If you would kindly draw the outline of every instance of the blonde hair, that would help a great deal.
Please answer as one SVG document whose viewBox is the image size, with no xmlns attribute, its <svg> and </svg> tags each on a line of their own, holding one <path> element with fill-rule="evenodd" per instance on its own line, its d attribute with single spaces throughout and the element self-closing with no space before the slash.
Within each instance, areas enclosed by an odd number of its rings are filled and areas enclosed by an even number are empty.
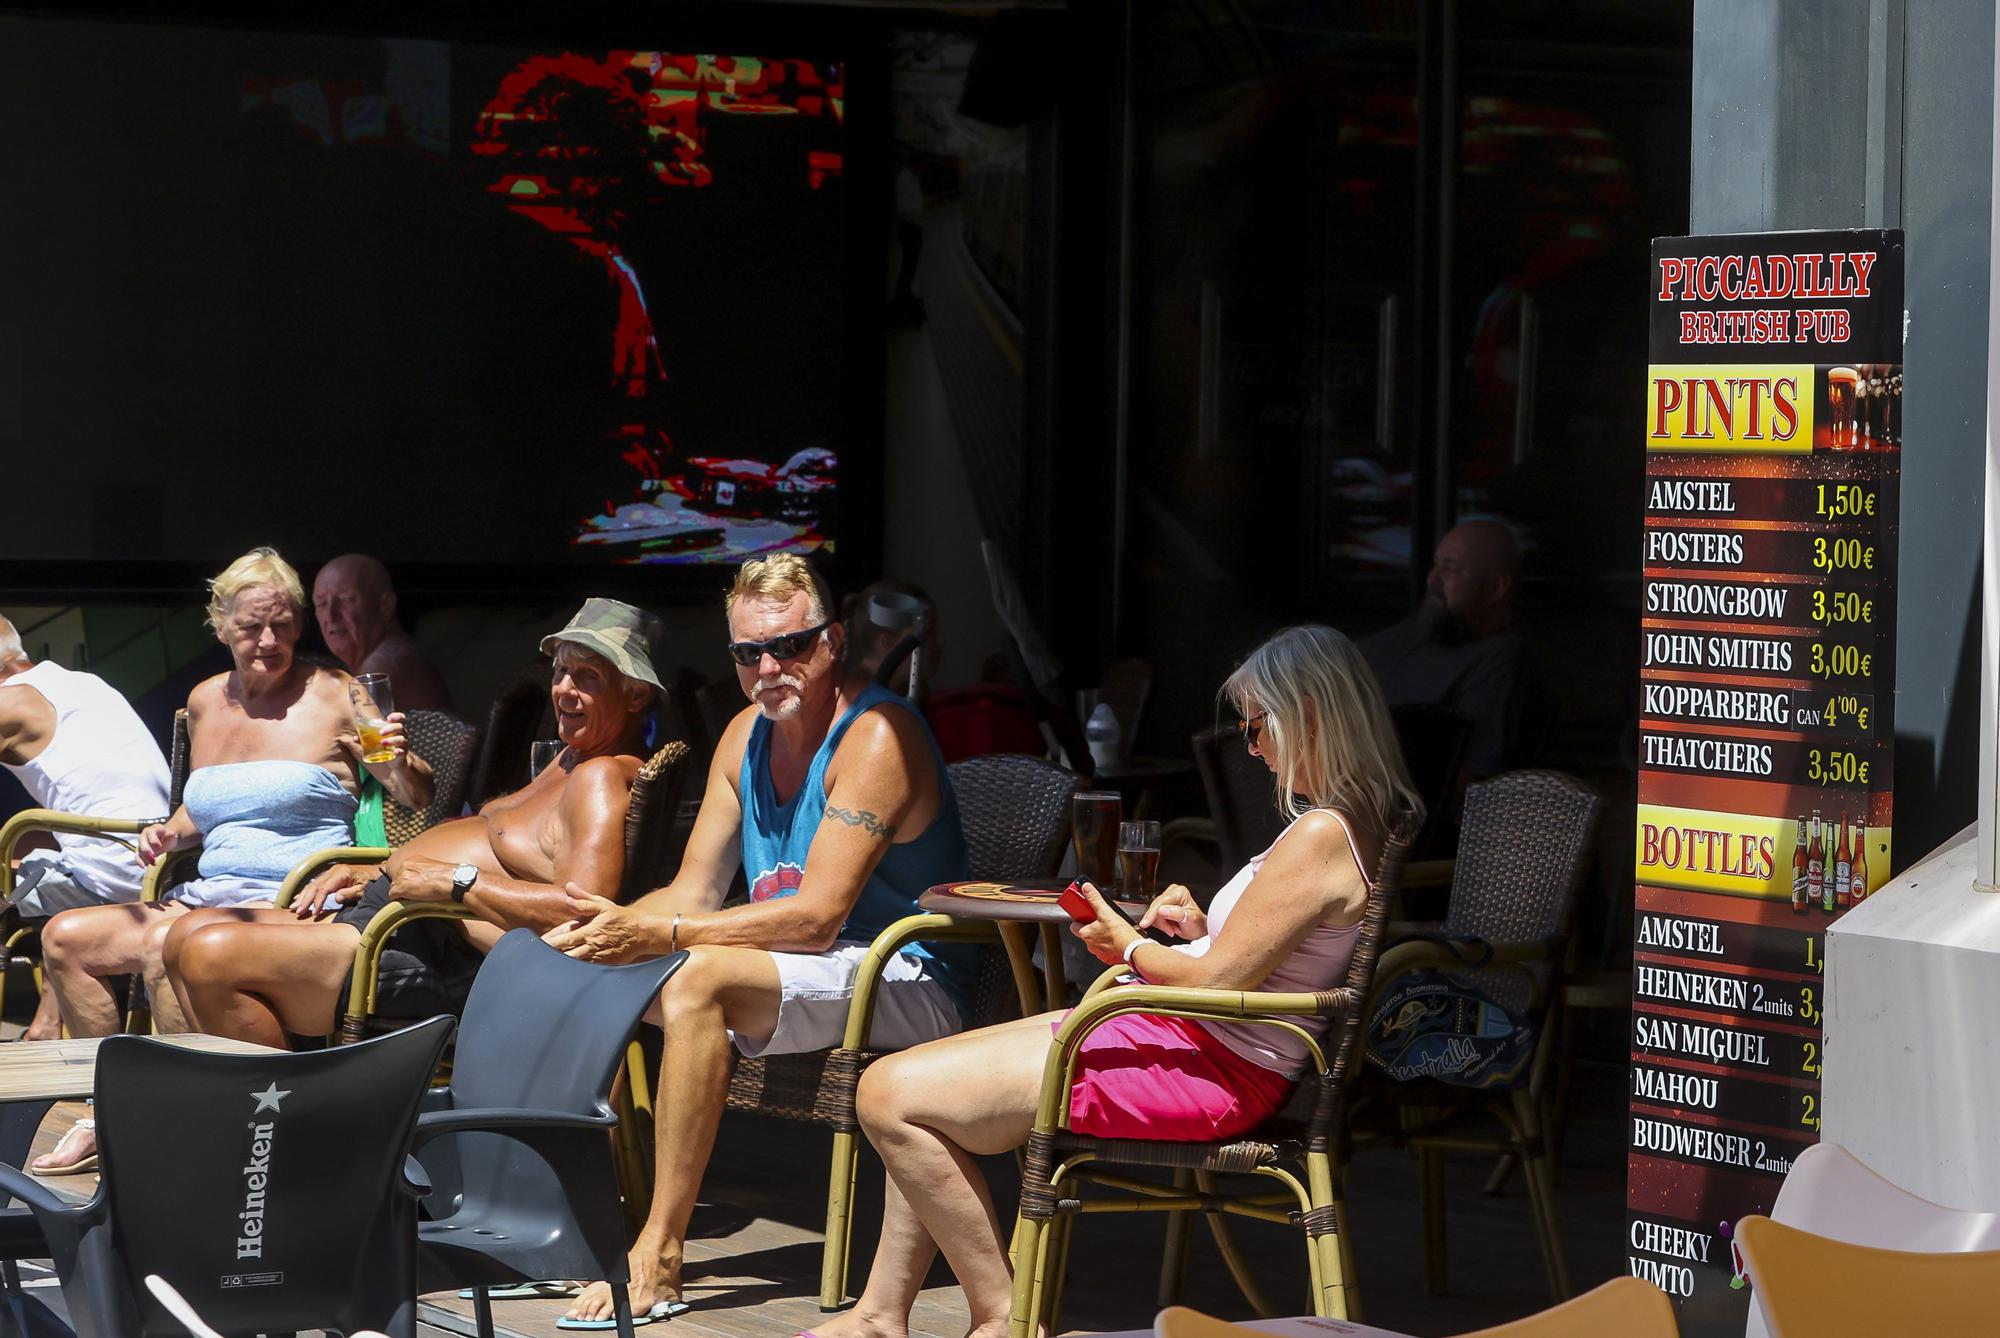
<svg viewBox="0 0 2000 1338">
<path fill-rule="evenodd" d="M 245 591 L 256 588 L 272 588 L 284 593 L 296 613 L 305 607 L 305 593 L 298 572 L 271 547 L 260 545 L 234 560 L 209 583 L 210 595 L 205 622 L 211 630 L 220 631 L 222 622 L 236 598 Z"/>
<path fill-rule="evenodd" d="M 1252 705 L 1264 714 L 1260 748 L 1277 761 L 1275 802 L 1281 813 L 1293 818 L 1313 807 L 1326 806 L 1375 821 L 1384 832 L 1393 830 L 1405 814 L 1422 815 L 1423 805 L 1414 788 L 1377 679 L 1351 640 L 1340 632 L 1322 625 L 1302 625 L 1283 629 L 1254 650 L 1224 683 L 1219 693 L 1243 713 Z"/>
<path fill-rule="evenodd" d="M 731 613 L 739 600 L 751 596 L 785 602 L 801 591 L 808 595 L 809 615 L 814 624 L 828 622 L 832 601 L 826 585 L 808 562 L 796 554 L 781 553 L 762 558 L 748 560 L 741 565 L 725 598 L 725 616 Z"/>
</svg>

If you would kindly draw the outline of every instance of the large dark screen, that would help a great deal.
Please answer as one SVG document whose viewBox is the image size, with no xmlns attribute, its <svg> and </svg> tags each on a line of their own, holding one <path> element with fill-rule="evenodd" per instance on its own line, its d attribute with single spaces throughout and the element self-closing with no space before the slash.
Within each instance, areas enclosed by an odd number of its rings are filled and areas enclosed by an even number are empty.
<svg viewBox="0 0 2000 1338">
<path fill-rule="evenodd" d="M 397 563 L 720 563 L 759 551 L 831 549 L 838 535 L 851 429 L 844 65 L 824 53 L 777 49 L 729 55 L 452 43 L 0 18 L 0 180 L 0 436 L 9 494 L 0 558 L 218 564 L 258 542 L 310 557 L 357 548 Z"/>
</svg>

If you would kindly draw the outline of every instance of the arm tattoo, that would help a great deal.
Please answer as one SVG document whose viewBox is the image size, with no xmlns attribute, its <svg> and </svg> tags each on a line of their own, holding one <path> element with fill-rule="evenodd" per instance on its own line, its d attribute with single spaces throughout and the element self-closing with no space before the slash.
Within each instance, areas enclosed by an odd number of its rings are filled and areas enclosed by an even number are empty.
<svg viewBox="0 0 2000 1338">
<path fill-rule="evenodd" d="M 824 811 L 826 816 L 834 818 L 850 826 L 860 827 L 873 836 L 886 840 L 892 840 L 897 829 L 892 825 L 884 822 L 873 812 L 866 810 L 850 810 L 828 804 Z"/>
</svg>

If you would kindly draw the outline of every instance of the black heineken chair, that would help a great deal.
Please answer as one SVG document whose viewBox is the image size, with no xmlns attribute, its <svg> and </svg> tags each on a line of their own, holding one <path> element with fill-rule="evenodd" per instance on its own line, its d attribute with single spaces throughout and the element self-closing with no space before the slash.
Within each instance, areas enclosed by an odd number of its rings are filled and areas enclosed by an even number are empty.
<svg viewBox="0 0 2000 1338">
<path fill-rule="evenodd" d="M 346 1333 L 378 1328 L 395 1338 L 416 1338 L 415 1243 L 418 1198 L 429 1189 L 408 1153 L 422 1098 L 455 1022 L 444 1016 L 362 1044 L 308 1053 L 211 1053 L 137 1036 L 108 1037 L 98 1052 L 95 1086 L 102 1176 L 96 1194 L 85 1203 L 70 1202 L 15 1167 L 0 1165 L 0 1190 L 29 1205 L 49 1244 L 77 1338 L 178 1338 L 186 1332 L 144 1285 L 148 1273 L 164 1277 L 216 1330 L 233 1336 L 327 1328 Z"/>
<path fill-rule="evenodd" d="M 484 961 L 470 993 L 454 1058 L 451 1086 L 429 1092 L 416 1134 L 417 1156 L 436 1187 L 421 1225 L 419 1270 L 425 1291 L 470 1287 L 480 1338 L 493 1338 L 489 1288 L 544 1279 L 605 1278 L 611 1285 L 618 1333 L 631 1338 L 625 1225 L 610 1132 L 616 1125 L 610 1086 L 644 1013 L 687 953 L 617 967 L 581 962 L 554 950 L 525 928 L 505 934 Z"/>
</svg>

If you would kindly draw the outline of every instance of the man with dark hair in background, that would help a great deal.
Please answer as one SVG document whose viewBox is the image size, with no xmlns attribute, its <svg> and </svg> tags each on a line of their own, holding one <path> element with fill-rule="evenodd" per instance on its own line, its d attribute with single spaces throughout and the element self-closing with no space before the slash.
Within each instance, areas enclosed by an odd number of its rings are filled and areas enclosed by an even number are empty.
<svg viewBox="0 0 2000 1338">
<path fill-rule="evenodd" d="M 344 554 L 328 561 L 315 577 L 312 598 L 314 613 L 329 649 L 352 673 L 377 672 L 390 675 L 395 703 L 399 709 L 450 709 L 449 693 L 442 677 L 397 620 L 397 597 L 387 569 L 379 560 L 364 554 Z"/>
<path fill-rule="evenodd" d="M 1498 520 L 1474 519 L 1455 526 L 1438 542 L 1423 601 L 1406 619 L 1359 642 L 1359 647 L 1375 672 L 1390 706 L 1427 705 L 1457 710 L 1472 722 L 1464 766 L 1474 780 L 1537 762 L 1556 711 L 1527 639 L 1513 625 L 1513 602 L 1520 566 L 1519 546 L 1510 530 Z"/>
</svg>

